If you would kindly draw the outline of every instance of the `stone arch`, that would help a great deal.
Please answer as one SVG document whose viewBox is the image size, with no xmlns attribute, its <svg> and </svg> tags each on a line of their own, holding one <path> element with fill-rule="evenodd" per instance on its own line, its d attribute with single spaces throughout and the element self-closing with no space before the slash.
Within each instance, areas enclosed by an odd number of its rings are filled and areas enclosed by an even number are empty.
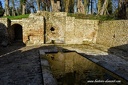
<svg viewBox="0 0 128 85">
<path fill-rule="evenodd" d="M 15 23 L 17 24 L 13 24 L 11 27 L 10 32 L 11 40 L 14 41 L 23 41 L 23 32 L 22 25 Z"/>
</svg>

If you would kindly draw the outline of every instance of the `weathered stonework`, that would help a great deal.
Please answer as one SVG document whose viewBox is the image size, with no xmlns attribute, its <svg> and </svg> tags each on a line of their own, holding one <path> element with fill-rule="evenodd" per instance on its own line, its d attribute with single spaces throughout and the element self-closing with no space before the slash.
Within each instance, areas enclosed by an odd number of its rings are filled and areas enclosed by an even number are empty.
<svg viewBox="0 0 128 85">
<path fill-rule="evenodd" d="M 46 20 L 45 25 L 46 23 L 46 33 L 45 35 L 46 39 L 46 43 L 52 43 L 53 40 L 55 43 L 72 44 L 81 44 L 86 43 L 84 44 L 91 43 L 95 43 L 96 41 L 96 37 L 98 26 L 98 22 L 100 21 L 96 20 L 88 20 L 76 19 L 73 17 L 69 17 L 68 18 L 67 13 L 63 12 L 55 12 L 51 13 L 45 12 L 41 12 L 37 14 L 34 16 L 38 16 L 40 15 L 44 16 Z M 53 31 L 51 32 L 50 30 L 52 27 L 56 30 L 53 32 Z"/>
<path fill-rule="evenodd" d="M 40 16 L 35 18 L 21 19 L 23 20 L 22 24 L 23 22 L 23 42 L 27 44 L 37 45 L 45 43 L 44 42 L 44 34 L 43 36 L 44 32 L 44 17 L 42 16 Z"/>
<path fill-rule="evenodd" d="M 103 21 L 99 24 L 99 28 L 97 38 L 97 43 L 100 44 L 110 47 L 120 46 L 121 45 L 128 44 L 128 21 L 126 20 L 116 20 L 114 21 Z"/>
<path fill-rule="evenodd" d="M 127 35 L 128 31 L 128 22 L 127 20 L 123 20 L 105 21 L 91 20 L 79 19 L 75 19 L 75 17 L 71 17 L 67 16 L 67 13 L 63 12 L 49 12 L 43 11 L 45 12 L 39 12 L 34 14 L 30 14 L 29 18 L 24 19 L 20 20 L 12 20 L 10 24 L 7 20 L 8 19 L 4 20 L 6 19 L 0 21 L 2 23 L 4 23 L 8 30 L 10 38 L 12 36 L 10 39 L 13 39 L 13 29 L 12 31 L 9 30 L 14 28 L 14 26 L 12 25 L 18 24 L 22 26 L 23 33 L 23 42 L 28 45 L 33 45 L 48 44 L 53 43 L 60 44 L 86 44 L 95 43 L 104 45 L 110 47 L 118 46 L 126 44 L 128 44 L 128 38 L 127 40 L 128 34 Z M 11 25 L 13 26 L 10 26 Z"/>
<path fill-rule="evenodd" d="M 0 18 L 0 45 L 6 46 L 8 43 L 8 27 L 10 27 L 10 20 L 6 18 Z"/>
<path fill-rule="evenodd" d="M 45 15 L 46 23 L 45 21 L 46 25 L 46 29 L 45 27 L 46 31 L 46 35 L 45 33 L 46 37 L 45 35 L 46 41 L 46 43 L 52 43 L 53 40 L 55 43 L 65 43 L 65 38 L 64 40 L 65 33 L 65 29 L 66 15 L 65 17 L 62 12 L 62 15 L 58 16 L 60 14 L 56 13 L 51 13 L 50 15 L 46 16 Z M 49 30 L 52 28 L 55 30 L 53 31 Z"/>
</svg>

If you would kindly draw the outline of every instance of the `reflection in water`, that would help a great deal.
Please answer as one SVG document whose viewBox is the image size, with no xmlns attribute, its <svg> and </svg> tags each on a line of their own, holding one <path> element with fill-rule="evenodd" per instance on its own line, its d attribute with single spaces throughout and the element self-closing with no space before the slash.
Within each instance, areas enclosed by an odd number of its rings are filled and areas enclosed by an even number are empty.
<svg viewBox="0 0 128 85">
<path fill-rule="evenodd" d="M 93 83 L 95 83 L 95 85 L 99 85 L 100 82 L 100 85 L 105 85 L 109 83 L 109 84 L 116 85 L 125 85 L 125 80 L 124 80 L 121 78 L 120 78 L 116 75 L 101 67 L 94 63 L 82 56 L 74 52 L 67 53 L 63 53 L 59 52 L 58 53 L 50 54 L 46 54 L 45 58 L 49 61 L 51 67 L 52 73 L 53 71 L 53 76 L 57 79 L 58 85 L 89 85 Z"/>
</svg>

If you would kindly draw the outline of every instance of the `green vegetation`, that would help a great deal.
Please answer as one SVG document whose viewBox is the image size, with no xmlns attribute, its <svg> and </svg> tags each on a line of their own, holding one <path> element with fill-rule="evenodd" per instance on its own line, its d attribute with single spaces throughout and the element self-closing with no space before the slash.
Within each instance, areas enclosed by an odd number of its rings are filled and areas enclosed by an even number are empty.
<svg viewBox="0 0 128 85">
<path fill-rule="evenodd" d="M 90 15 L 92 14 L 88 15 L 78 13 L 74 14 L 75 13 L 68 13 L 67 16 L 74 17 L 77 19 L 83 19 L 96 20 L 102 20 L 100 21 L 109 20 L 117 20 L 117 18 L 115 18 L 115 17 L 111 15 L 112 16 L 108 15 Z M 13 16 L 4 16 L 1 18 L 8 18 L 12 20 L 20 19 L 24 18 L 28 18 L 29 14 L 24 14 L 26 15 Z"/>
<path fill-rule="evenodd" d="M 73 17 L 75 17 L 77 19 L 83 19 L 96 20 L 103 20 L 101 21 L 108 20 L 116 20 L 118 18 L 115 18 L 115 17 L 111 15 L 112 16 L 108 15 L 87 15 L 78 13 L 76 14 L 72 13 L 68 13 L 68 16 Z"/>
<path fill-rule="evenodd" d="M 25 15 L 13 16 L 4 16 L 1 18 L 8 18 L 12 20 L 25 18 L 28 18 L 29 14 L 25 14 Z"/>
</svg>

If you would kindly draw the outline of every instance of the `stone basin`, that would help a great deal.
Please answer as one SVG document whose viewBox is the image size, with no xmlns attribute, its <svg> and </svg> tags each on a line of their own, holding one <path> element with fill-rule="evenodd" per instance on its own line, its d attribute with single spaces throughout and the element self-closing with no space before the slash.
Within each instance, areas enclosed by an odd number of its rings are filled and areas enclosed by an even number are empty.
<svg viewBox="0 0 128 85">
<path fill-rule="evenodd" d="M 121 85 L 126 85 L 128 81 L 118 75 L 101 66 L 100 66 L 94 62 L 91 61 L 86 58 L 87 57 L 82 56 L 75 52 L 69 52 L 67 51 L 63 52 L 61 48 L 61 50 L 55 47 L 55 48 L 48 50 L 40 50 L 41 57 L 40 55 L 41 61 L 42 70 L 43 75 L 44 85 L 77 85 L 84 85 L 94 83 L 106 84 Z"/>
</svg>

